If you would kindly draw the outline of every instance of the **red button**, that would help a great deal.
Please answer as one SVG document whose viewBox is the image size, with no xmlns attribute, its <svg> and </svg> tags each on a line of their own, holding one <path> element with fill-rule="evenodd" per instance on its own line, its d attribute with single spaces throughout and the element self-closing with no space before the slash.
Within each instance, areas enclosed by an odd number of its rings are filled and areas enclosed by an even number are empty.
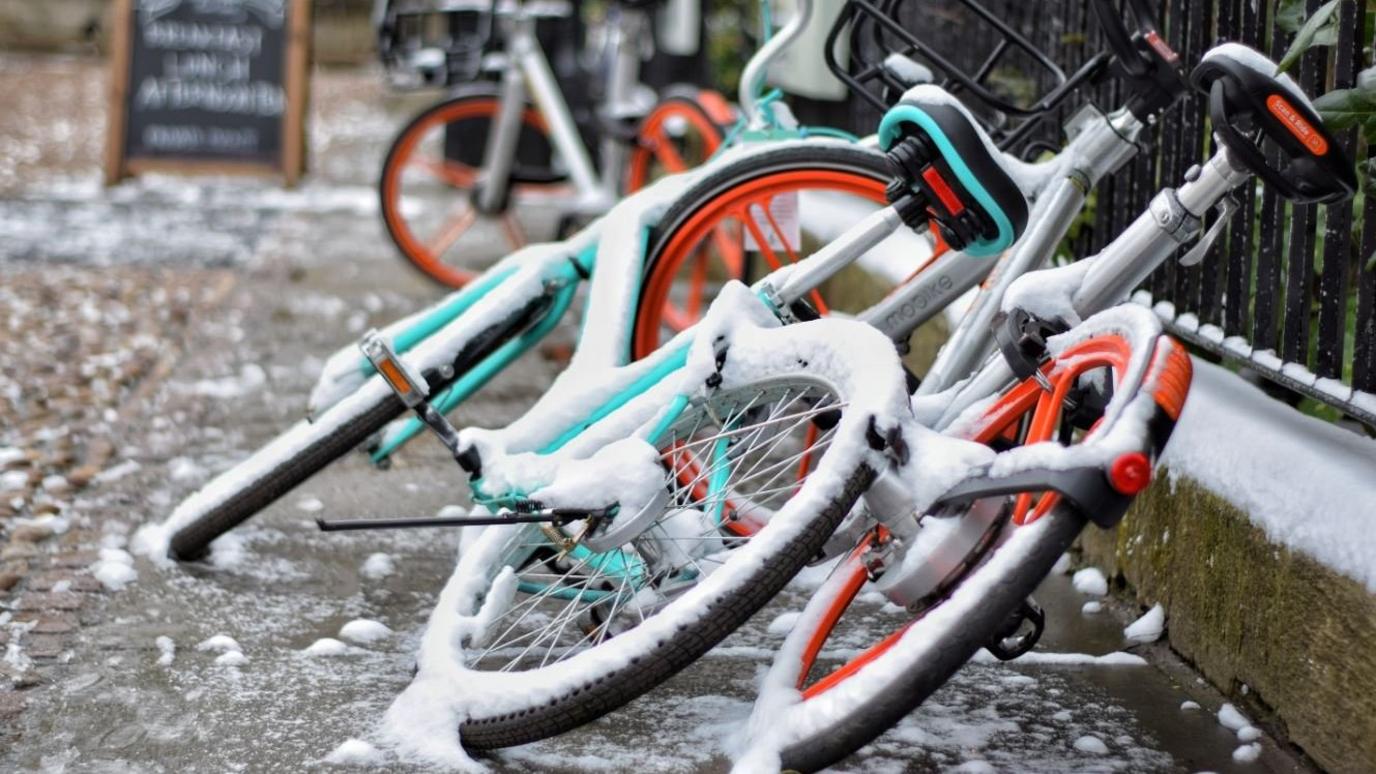
<svg viewBox="0 0 1376 774">
<path fill-rule="evenodd" d="M 1133 496 L 1141 492 L 1150 484 L 1152 476 L 1152 468 L 1151 463 L 1147 456 L 1139 452 L 1132 452 L 1118 457 L 1112 464 L 1108 472 L 1109 481 L 1112 487 L 1121 494 L 1128 496 Z"/>
</svg>

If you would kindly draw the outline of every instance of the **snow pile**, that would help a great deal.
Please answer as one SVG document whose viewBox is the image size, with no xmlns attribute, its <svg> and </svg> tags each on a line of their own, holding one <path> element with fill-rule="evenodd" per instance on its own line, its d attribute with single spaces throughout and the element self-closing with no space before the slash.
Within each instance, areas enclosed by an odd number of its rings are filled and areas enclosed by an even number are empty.
<svg viewBox="0 0 1376 774">
<path fill-rule="evenodd" d="M 319 638 L 301 652 L 310 657 L 332 657 L 348 655 L 354 651 L 352 647 L 341 641 L 333 638 Z"/>
<path fill-rule="evenodd" d="M 355 619 L 343 625 L 338 633 L 342 639 L 362 644 L 370 644 L 386 639 L 392 635 L 392 630 L 384 624 L 378 621 L 366 619 Z"/>
<path fill-rule="evenodd" d="M 1221 367 L 1195 359 L 1192 390 L 1162 460 L 1171 477 L 1186 476 L 1227 500 L 1247 515 L 1270 538 L 1366 585 L 1369 591 L 1376 592 L 1376 530 L 1371 529 L 1371 499 L 1376 473 L 1376 442 L 1301 413 L 1265 395 L 1260 389 Z"/>
<path fill-rule="evenodd" d="M 382 761 L 383 755 L 375 746 L 364 740 L 356 738 L 350 738 L 336 747 L 325 759 L 325 763 L 335 765 L 369 767 L 375 766 Z"/>
<path fill-rule="evenodd" d="M 1260 757 L 1262 750 L 1261 744 L 1256 742 L 1240 746 L 1234 750 L 1232 757 L 1235 762 L 1242 763 L 1250 763 L 1254 762 Z"/>
<path fill-rule="evenodd" d="M 155 645 L 160 654 L 157 660 L 158 665 L 166 667 L 171 665 L 175 658 L 176 646 L 174 641 L 169 636 L 158 636 L 155 640 Z"/>
<path fill-rule="evenodd" d="M 1124 629 L 1124 636 L 1127 641 L 1138 643 L 1149 643 L 1157 641 L 1164 631 L 1166 617 L 1164 608 L 1160 604 L 1156 604 L 1150 610 Z"/>
<path fill-rule="evenodd" d="M 1097 568 L 1092 567 L 1079 570 L 1072 577 L 1073 586 L 1080 593 L 1093 596 L 1105 596 L 1108 592 L 1108 583 L 1102 571 Z"/>
<path fill-rule="evenodd" d="M 1232 731 L 1236 732 L 1251 725 L 1249 719 L 1244 715 L 1231 703 L 1224 703 L 1220 709 L 1218 715 L 1218 722 L 1226 728 Z"/>
<path fill-rule="evenodd" d="M 1102 603 L 1096 600 L 1091 600 L 1086 602 L 1082 605 L 1081 612 L 1084 615 L 1092 615 L 1101 612 L 1102 608 Z"/>
<path fill-rule="evenodd" d="M 233 638 L 228 635 L 222 634 L 217 634 L 201 642 L 196 646 L 196 650 L 221 653 L 238 652 L 242 650 L 238 642 Z"/>
<path fill-rule="evenodd" d="M 102 548 L 99 553 L 99 561 L 93 565 L 91 573 L 109 591 L 120 591 L 139 577 L 133 566 L 133 557 L 124 550 L 112 548 Z"/>
<path fill-rule="evenodd" d="M 1095 736 L 1091 735 L 1085 735 L 1076 739 L 1073 743 L 1074 749 L 1083 752 L 1095 755 L 1104 755 L 1108 753 L 1108 747 L 1102 740 Z"/>
<path fill-rule="evenodd" d="M 215 659 L 214 663 L 218 666 L 237 668 L 247 663 L 248 659 L 242 652 L 236 651 L 230 651 L 221 654 Z"/>
<path fill-rule="evenodd" d="M 360 575 L 373 580 L 379 580 L 392 574 L 395 570 L 395 563 L 391 556 L 385 553 L 373 553 L 368 556 L 360 568 Z"/>
</svg>

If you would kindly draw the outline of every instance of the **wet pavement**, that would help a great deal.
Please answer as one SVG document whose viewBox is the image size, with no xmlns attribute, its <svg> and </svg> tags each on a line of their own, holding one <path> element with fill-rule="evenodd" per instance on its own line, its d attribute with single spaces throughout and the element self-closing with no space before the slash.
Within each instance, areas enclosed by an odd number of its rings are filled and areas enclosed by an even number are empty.
<svg viewBox="0 0 1376 774">
<path fill-rule="evenodd" d="M 45 583 L 35 570 L 0 600 L 1 685 L 26 706 L 9 714 L 0 700 L 0 771 L 297 771 L 326 763 L 347 738 L 371 738 L 377 719 L 408 681 L 420 628 L 453 564 L 458 535 L 437 530 L 320 534 L 313 518 L 426 515 L 464 499 L 463 477 L 434 441 L 424 439 L 403 450 L 390 471 L 375 470 L 359 455 L 336 464 L 239 530 L 215 564 L 164 567 L 134 560 L 135 579 L 119 591 L 103 590 L 81 569 Z M 318 80 L 315 179 L 299 192 L 283 193 L 262 182 L 158 179 L 128 183 L 107 195 L 93 180 L 90 160 L 42 151 L 35 156 L 62 162 L 11 164 L 0 193 L 0 276 L 42 275 L 53 261 L 93 277 L 128 269 L 228 278 L 224 290 L 188 311 L 166 368 L 138 374 L 129 396 L 101 414 L 113 446 L 102 479 L 64 501 L 54 537 L 33 543 L 44 557 L 76 552 L 118 564 L 129 534 L 144 522 L 163 519 L 181 497 L 298 418 L 323 357 L 362 333 L 440 295 L 398 261 L 378 222 L 369 184 L 401 109 L 380 94 L 376 73 L 326 73 Z M 973 663 L 913 715 L 840 768 L 849 771 L 1296 771 L 1307 766 L 1264 736 L 1255 763 L 1234 761 L 1240 742 L 1215 716 L 1223 699 L 1160 645 L 1135 646 L 1145 664 L 1056 664 L 1050 653 L 1102 655 L 1126 649 L 1121 630 L 1133 612 L 1112 601 L 1090 615 L 1066 576 L 1055 576 L 1038 595 L 1051 619 L 1039 651 L 1018 663 Z M 732 735 L 748 714 L 756 680 L 780 636 L 768 631 L 776 616 L 802 607 L 802 591 L 794 588 L 704 660 L 624 710 L 560 738 L 499 753 L 482 761 L 500 771 L 719 771 L 727 768 Z M 495 426 L 517 417 L 558 371 L 561 347 L 550 346 L 520 362 L 454 415 L 457 424 Z M 896 619 L 869 602 L 847 621 L 834 646 L 851 649 L 879 638 Z M 307 650 L 357 618 L 381 622 L 391 634 L 326 656 Z M 92 62 L 28 60 L 24 69 L 58 82 L 99 69 Z M 39 619 L 71 623 L 39 653 L 33 649 Z M 373 764 L 384 771 L 416 768 L 385 755 Z M 82 415 L 56 413 L 53 427 L 79 423 Z M 47 604 L 41 616 L 25 615 L 26 598 Z M 16 60 L 8 59 L 0 75 L 12 78 Z M 569 342 L 573 331 L 560 330 L 552 341 Z M 11 540 L 17 523 L 0 518 Z"/>
</svg>

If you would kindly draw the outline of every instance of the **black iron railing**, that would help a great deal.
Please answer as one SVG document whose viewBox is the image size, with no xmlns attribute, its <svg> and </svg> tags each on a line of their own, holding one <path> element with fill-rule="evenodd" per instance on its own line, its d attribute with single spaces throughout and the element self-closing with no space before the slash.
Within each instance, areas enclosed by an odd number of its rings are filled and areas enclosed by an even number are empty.
<svg viewBox="0 0 1376 774">
<path fill-rule="evenodd" d="M 1376 427 L 1376 196 L 1336 205 L 1292 205 L 1260 185 L 1239 195 L 1240 207 L 1204 262 L 1187 268 L 1172 260 L 1146 282 L 1137 300 L 1153 304 L 1175 334 L 1221 359 L 1239 361 L 1268 380 Z M 1146 152 L 1100 186 L 1092 202 L 1092 214 L 1072 235 L 1072 253 L 1091 255 L 1131 223 L 1163 185 L 1178 185 L 1188 169 L 1213 150 L 1203 98 L 1193 95 L 1149 132 Z M 1243 42 L 1280 60 L 1294 36 L 1279 25 L 1277 0 L 1160 0 L 1158 19 L 1173 48 L 1192 66 L 1210 47 L 1225 41 Z M 1022 30 L 1068 72 L 1103 48 L 1097 22 L 1086 0 L 985 0 L 985 4 Z M 1354 85 L 1358 71 L 1371 64 L 1363 49 L 1374 42 L 1364 39 L 1366 0 L 1343 0 L 1338 9 L 1336 44 L 1311 48 L 1290 71 L 1310 96 Z M 951 24 L 939 0 L 905 0 L 904 25 Z M 978 24 L 948 32 L 952 57 L 967 56 L 975 67 L 984 53 Z M 1349 156 L 1365 161 L 1375 155 L 1354 129 L 1336 133 Z M 1107 109 L 1123 103 L 1119 85 L 1111 79 L 1089 91 L 1096 104 Z M 851 101 L 852 126 L 873 126 L 878 113 L 856 100 Z M 1047 121 L 1042 140 L 1058 143 L 1056 122 Z M 1322 7 L 1324 0 L 1305 0 L 1306 15 Z M 1074 99 L 1062 111 L 1074 110 Z"/>
</svg>

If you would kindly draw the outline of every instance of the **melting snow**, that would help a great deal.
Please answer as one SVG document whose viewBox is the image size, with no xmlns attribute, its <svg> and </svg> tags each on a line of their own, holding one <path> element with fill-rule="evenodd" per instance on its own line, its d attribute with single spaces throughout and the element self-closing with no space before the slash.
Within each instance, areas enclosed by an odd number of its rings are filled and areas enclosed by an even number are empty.
<svg viewBox="0 0 1376 774">
<path fill-rule="evenodd" d="M 295 506 L 300 510 L 308 513 L 312 513 L 320 511 L 325 507 L 322 501 L 314 497 L 308 497 L 300 499 Z"/>
<path fill-rule="evenodd" d="M 350 646 L 339 640 L 332 638 L 322 638 L 317 640 L 301 652 L 313 657 L 331 657 L 347 655 L 353 650 Z"/>
<path fill-rule="evenodd" d="M 217 634 L 199 643 L 195 648 L 199 651 L 206 651 L 226 653 L 229 652 L 241 652 L 241 648 L 238 642 L 233 638 L 224 634 Z"/>
<path fill-rule="evenodd" d="M 394 560 L 386 553 L 373 553 L 366 558 L 360 569 L 360 574 L 367 578 L 377 580 L 392 574 L 395 570 Z"/>
<path fill-rule="evenodd" d="M 1108 748 L 1106 744 L 1097 737 L 1090 735 L 1085 735 L 1076 739 L 1073 743 L 1073 747 L 1077 750 L 1096 755 L 1103 755 L 1108 753 Z"/>
<path fill-rule="evenodd" d="M 391 629 L 381 622 L 367 619 L 355 619 L 345 624 L 339 631 L 339 637 L 358 643 L 373 643 L 390 637 L 393 633 Z"/>
<path fill-rule="evenodd" d="M 1154 642 L 1159 639 L 1164 630 L 1166 617 L 1164 608 L 1158 603 L 1138 619 L 1124 629 L 1124 636 L 1129 642 L 1146 643 Z"/>
<path fill-rule="evenodd" d="M 1249 719 L 1244 715 L 1231 703 L 1224 703 L 1220 709 L 1218 715 L 1218 719 L 1219 723 L 1230 730 L 1235 732 L 1250 725 Z"/>
<path fill-rule="evenodd" d="M 773 634 L 784 634 L 791 630 L 801 614 L 799 611 L 784 612 L 771 621 L 767 628 L 768 633 Z"/>
<path fill-rule="evenodd" d="M 1096 600 L 1091 600 L 1083 603 L 1081 610 L 1082 614 L 1087 615 L 1098 614 L 1102 609 L 1102 603 Z"/>
<path fill-rule="evenodd" d="M 127 552 L 121 549 L 105 548 L 99 551 L 100 560 L 93 566 L 92 574 L 107 589 L 111 591 L 120 591 L 138 578 L 137 572 L 133 567 L 133 557 Z"/>
<path fill-rule="evenodd" d="M 1234 750 L 1232 757 L 1234 761 L 1241 763 L 1248 763 L 1255 762 L 1260 756 L 1262 751 L 1262 747 L 1260 743 L 1255 742 L 1240 746 Z"/>
<path fill-rule="evenodd" d="M 1095 596 L 1105 596 L 1108 591 L 1107 581 L 1103 573 L 1099 569 L 1091 567 L 1077 571 L 1073 576 L 1072 581 L 1075 589 L 1083 594 Z"/>
<path fill-rule="evenodd" d="M 325 762 L 329 764 L 351 766 L 371 766 L 380 762 L 383 756 L 377 748 L 367 741 L 355 738 L 350 738 L 338 746 L 326 757 Z"/>
<path fill-rule="evenodd" d="M 222 654 L 216 658 L 214 663 L 219 666 L 234 667 L 238 667 L 248 662 L 248 658 L 242 653 L 238 651 L 230 651 Z"/>
<path fill-rule="evenodd" d="M 155 644 L 160 654 L 156 662 L 161 666 L 169 666 L 174 662 L 176 647 L 175 643 L 169 636 L 158 636 L 155 640 Z"/>
</svg>

